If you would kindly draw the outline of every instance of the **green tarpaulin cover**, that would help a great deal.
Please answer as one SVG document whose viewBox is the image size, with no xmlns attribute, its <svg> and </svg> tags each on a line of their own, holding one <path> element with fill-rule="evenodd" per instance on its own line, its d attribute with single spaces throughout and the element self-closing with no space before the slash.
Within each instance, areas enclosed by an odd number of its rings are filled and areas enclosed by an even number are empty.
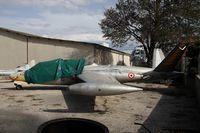
<svg viewBox="0 0 200 133">
<path fill-rule="evenodd" d="M 85 64 L 85 60 L 84 59 L 76 60 L 69 60 L 58 59 L 49 61 L 43 62 L 41 62 L 35 65 L 35 66 L 28 70 L 24 72 L 25 80 L 29 83 L 35 83 L 39 84 L 55 80 L 60 78 L 64 78 L 77 75 L 82 73 Z"/>
</svg>

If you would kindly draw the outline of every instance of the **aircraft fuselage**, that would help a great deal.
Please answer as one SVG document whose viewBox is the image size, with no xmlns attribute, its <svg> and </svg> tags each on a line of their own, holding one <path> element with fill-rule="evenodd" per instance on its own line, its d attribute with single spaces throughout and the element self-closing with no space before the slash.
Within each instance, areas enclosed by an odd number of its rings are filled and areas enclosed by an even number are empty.
<svg viewBox="0 0 200 133">
<path fill-rule="evenodd" d="M 151 72 L 153 70 L 152 68 L 138 67 L 119 66 L 107 66 L 103 65 L 93 66 L 87 65 L 89 66 L 85 66 L 83 73 L 92 72 L 99 74 L 106 75 L 110 75 L 116 78 L 116 80 L 120 82 L 121 83 L 132 82 L 142 80 L 144 79 L 144 73 Z M 68 78 L 64 78 L 60 79 L 45 83 L 45 84 L 52 85 L 69 85 L 74 84 L 78 82 L 83 82 L 81 81 L 75 77 L 66 77 Z"/>
</svg>

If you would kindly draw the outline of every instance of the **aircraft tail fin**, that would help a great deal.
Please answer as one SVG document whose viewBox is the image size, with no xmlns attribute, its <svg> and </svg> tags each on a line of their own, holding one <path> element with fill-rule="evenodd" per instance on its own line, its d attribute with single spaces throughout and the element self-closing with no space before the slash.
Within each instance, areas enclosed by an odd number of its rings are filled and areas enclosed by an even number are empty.
<svg viewBox="0 0 200 133">
<path fill-rule="evenodd" d="M 152 68 L 156 68 L 162 61 L 165 57 L 161 49 L 155 48 L 157 49 L 154 49 L 153 57 Z"/>
<path fill-rule="evenodd" d="M 185 43 L 181 44 L 179 44 L 175 46 L 175 47 L 162 62 L 154 69 L 154 71 L 159 72 L 169 72 L 173 71 L 175 67 L 185 51 L 187 46 L 189 45 Z"/>
</svg>

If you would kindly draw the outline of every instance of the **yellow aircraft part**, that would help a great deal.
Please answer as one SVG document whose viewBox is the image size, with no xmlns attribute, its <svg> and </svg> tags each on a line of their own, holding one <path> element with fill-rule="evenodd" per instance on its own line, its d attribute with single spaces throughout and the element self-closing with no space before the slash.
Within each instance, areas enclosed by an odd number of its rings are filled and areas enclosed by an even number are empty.
<svg viewBox="0 0 200 133">
<path fill-rule="evenodd" d="M 14 81 L 21 81 L 26 82 L 24 75 L 25 74 L 18 73 L 16 74 L 15 74 L 9 77 L 11 79 Z"/>
<path fill-rule="evenodd" d="M 17 85 L 23 86 L 27 86 L 29 84 L 27 82 L 21 81 L 14 81 L 14 85 L 18 86 Z"/>
</svg>

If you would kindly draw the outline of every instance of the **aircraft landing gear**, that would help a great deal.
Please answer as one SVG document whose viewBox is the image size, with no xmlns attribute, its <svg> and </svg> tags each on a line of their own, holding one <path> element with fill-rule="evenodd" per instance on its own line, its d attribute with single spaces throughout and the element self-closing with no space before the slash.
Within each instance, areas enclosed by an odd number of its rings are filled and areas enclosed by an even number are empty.
<svg viewBox="0 0 200 133">
<path fill-rule="evenodd" d="M 16 90 L 22 90 L 24 86 L 28 85 L 27 84 L 27 82 L 21 81 L 14 81 L 14 85 L 16 88 Z"/>
<path fill-rule="evenodd" d="M 23 89 L 22 85 L 16 84 L 14 84 L 16 88 L 16 90 L 22 90 Z"/>
<path fill-rule="evenodd" d="M 17 85 L 16 88 L 16 90 L 22 90 L 24 88 L 20 85 Z"/>
</svg>

